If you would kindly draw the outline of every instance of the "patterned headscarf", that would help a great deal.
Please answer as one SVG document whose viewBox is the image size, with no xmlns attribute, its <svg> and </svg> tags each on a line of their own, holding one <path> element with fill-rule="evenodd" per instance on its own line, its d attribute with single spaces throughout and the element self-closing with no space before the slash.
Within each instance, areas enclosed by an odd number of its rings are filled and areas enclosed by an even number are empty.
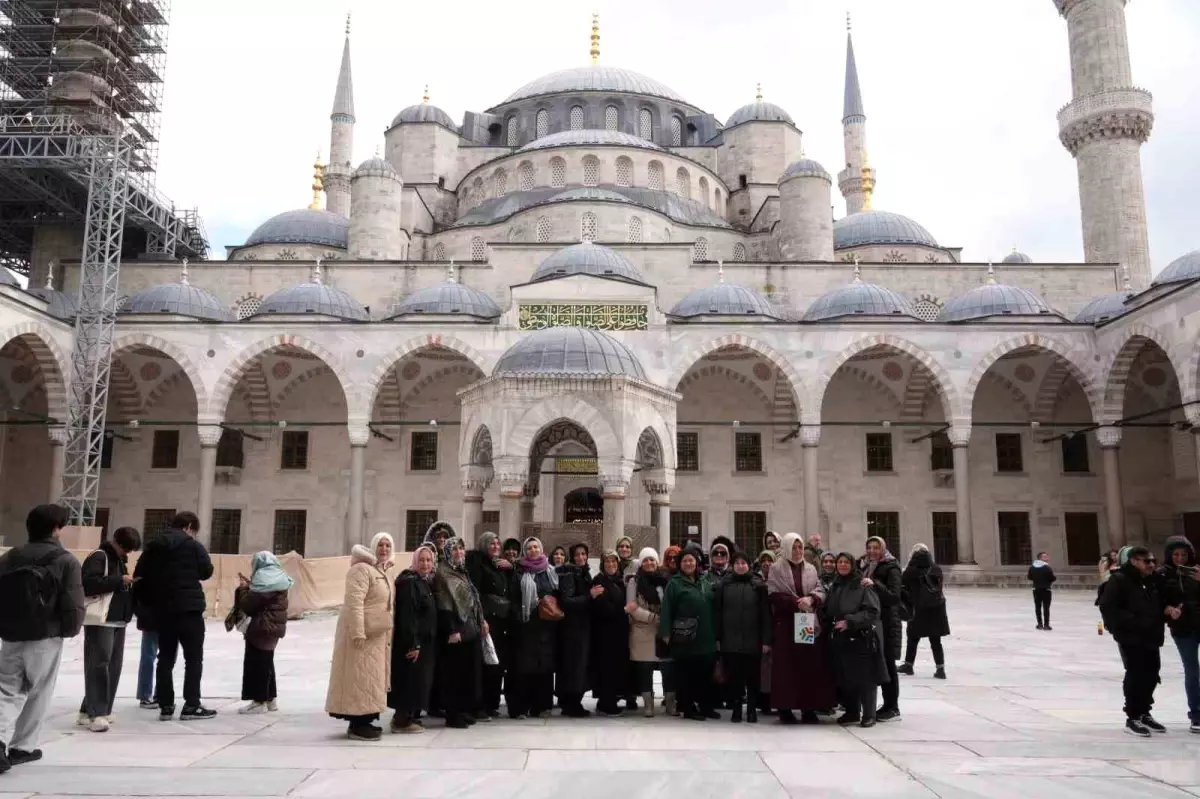
<svg viewBox="0 0 1200 799">
<path fill-rule="evenodd" d="M 452 557 L 452 554 L 455 548 L 463 548 L 465 553 L 465 544 L 462 539 L 456 536 L 451 536 L 446 541 L 443 547 L 442 552 L 443 557 L 446 564 L 457 571 L 466 572 L 465 559 L 459 563 L 455 563 Z"/>
</svg>

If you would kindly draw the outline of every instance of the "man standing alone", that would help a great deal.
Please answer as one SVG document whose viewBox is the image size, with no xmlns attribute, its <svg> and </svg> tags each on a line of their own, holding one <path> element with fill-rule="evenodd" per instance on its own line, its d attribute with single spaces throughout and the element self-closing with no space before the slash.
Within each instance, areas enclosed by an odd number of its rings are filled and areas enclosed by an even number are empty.
<svg viewBox="0 0 1200 799">
<path fill-rule="evenodd" d="M 173 671 L 179 648 L 182 647 L 185 661 L 184 705 L 180 715 L 181 722 L 213 718 L 217 712 L 201 706 L 201 685 L 205 631 L 205 597 L 201 582 L 213 576 L 213 564 L 205 547 L 194 539 L 201 526 L 195 513 L 181 512 L 175 516 L 165 533 L 147 544 L 135 568 L 134 578 L 145 581 L 144 594 L 153 611 L 158 630 L 157 697 L 162 721 L 173 719 L 175 707 Z"/>
<path fill-rule="evenodd" d="M 1178 618 L 1179 609 L 1164 606 L 1159 595 L 1154 575 L 1155 561 L 1148 548 L 1137 546 L 1129 550 L 1127 562 L 1106 582 L 1099 604 L 1105 625 L 1117 642 L 1126 669 L 1123 684 L 1127 733 L 1148 738 L 1154 732 L 1165 733 L 1166 729 L 1150 715 L 1154 692 L 1160 677 L 1160 649 L 1163 644 L 1165 618 Z"/>
<path fill-rule="evenodd" d="M 1041 552 L 1028 570 L 1027 578 L 1033 583 L 1033 594 L 1038 630 L 1051 630 L 1050 619 L 1050 609 L 1052 597 L 1052 584 L 1057 580 L 1049 561 L 1049 555 L 1045 552 Z"/>
</svg>

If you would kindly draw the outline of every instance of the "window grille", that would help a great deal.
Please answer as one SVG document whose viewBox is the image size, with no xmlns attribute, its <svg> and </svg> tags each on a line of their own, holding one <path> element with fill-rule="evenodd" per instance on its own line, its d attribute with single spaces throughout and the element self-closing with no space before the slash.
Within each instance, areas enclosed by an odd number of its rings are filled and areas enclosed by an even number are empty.
<svg viewBox="0 0 1200 799">
<path fill-rule="evenodd" d="M 685 168 L 681 167 L 677 170 L 676 181 L 676 193 L 685 198 L 690 198 L 691 194 L 690 178 L 689 174 Z"/>
<path fill-rule="evenodd" d="M 561 157 L 556 157 L 551 160 L 551 186 L 555 188 L 561 188 L 565 186 L 565 162 Z"/>
<path fill-rule="evenodd" d="M 631 159 L 625 156 L 621 156 L 616 161 L 616 185 L 620 187 L 630 187 L 634 184 L 632 178 L 633 172 L 633 164 Z"/>
<path fill-rule="evenodd" d="M 515 117 L 507 119 L 507 145 L 510 147 L 516 147 L 518 143 L 518 134 L 517 121 Z"/>
<path fill-rule="evenodd" d="M 500 169 L 495 172 L 493 177 L 494 189 L 494 195 L 499 196 L 505 194 L 507 191 L 507 173 L 502 169 Z"/>
<path fill-rule="evenodd" d="M 574 106 L 570 109 L 569 116 L 569 126 L 570 130 L 581 130 L 584 126 L 584 114 L 582 106 Z"/>
<path fill-rule="evenodd" d="M 536 234 L 536 238 L 537 242 L 549 242 L 551 237 L 551 224 L 548 218 L 544 217 L 540 217 L 537 221 Z"/>
<path fill-rule="evenodd" d="M 746 262 L 746 250 L 745 245 L 739 242 L 734 245 L 732 258 L 731 260 L 735 262 Z"/>
<path fill-rule="evenodd" d="M 535 131 L 536 138 L 541 138 L 548 135 L 549 119 L 548 112 L 544 109 L 537 111 Z"/>
<path fill-rule="evenodd" d="M 705 238 L 701 237 L 695 240 L 693 251 L 693 262 L 708 261 L 708 243 Z"/>
<path fill-rule="evenodd" d="M 639 114 L 639 134 L 641 138 L 648 140 L 652 140 L 652 117 L 651 112 L 647 109 L 642 109 Z"/>
<path fill-rule="evenodd" d="M 535 175 L 533 166 L 530 162 L 526 162 L 519 165 L 518 172 L 519 189 L 522 191 L 529 191 L 534 188 L 535 180 Z"/>
<path fill-rule="evenodd" d="M 274 519 L 273 540 L 274 555 L 283 555 L 293 551 L 302 556 L 305 552 L 305 545 L 307 521 L 307 510 L 276 510 Z"/>
<path fill-rule="evenodd" d="M 594 156 L 589 155 L 584 157 L 583 162 L 583 184 L 586 186 L 597 186 L 599 182 L 599 160 Z"/>
<path fill-rule="evenodd" d="M 485 261 L 486 257 L 486 253 L 484 241 L 481 237 L 475 237 L 471 239 L 471 260 L 477 262 Z"/>
<path fill-rule="evenodd" d="M 677 147 L 682 145 L 682 121 L 679 117 L 673 116 L 670 123 L 671 146 Z"/>
<path fill-rule="evenodd" d="M 641 219 L 635 216 L 630 218 L 628 224 L 627 241 L 631 243 L 641 243 L 643 240 L 643 228 Z"/>
<path fill-rule="evenodd" d="M 619 116 L 618 109 L 614 106 L 606 106 L 605 115 L 605 129 L 611 131 L 617 131 L 619 126 Z"/>
<path fill-rule="evenodd" d="M 648 166 L 648 187 L 653 190 L 664 191 L 664 169 L 662 164 L 657 161 L 651 161 Z"/>
<path fill-rule="evenodd" d="M 597 233 L 597 219 L 595 214 L 589 211 L 583 214 L 581 220 L 581 241 L 595 241 Z"/>
<path fill-rule="evenodd" d="M 257 313 L 261 307 L 262 299 L 254 295 L 243 300 L 238 304 L 237 311 L 237 316 L 238 320 L 243 320 Z"/>
</svg>

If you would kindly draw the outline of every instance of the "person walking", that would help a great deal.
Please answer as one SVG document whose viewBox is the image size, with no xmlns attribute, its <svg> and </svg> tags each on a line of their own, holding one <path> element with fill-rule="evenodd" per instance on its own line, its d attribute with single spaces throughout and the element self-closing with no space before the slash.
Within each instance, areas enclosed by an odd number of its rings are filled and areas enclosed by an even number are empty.
<svg viewBox="0 0 1200 799">
<path fill-rule="evenodd" d="M 173 670 L 181 647 L 183 651 L 185 666 L 183 690 L 184 705 L 180 713 L 180 722 L 214 718 L 218 712 L 204 707 L 201 703 L 206 598 L 201 583 L 213 575 L 213 565 L 207 549 L 195 538 L 200 529 L 199 518 L 192 512 L 177 513 L 163 535 L 148 542 L 135 567 L 134 579 L 144 581 L 158 633 L 157 692 L 160 721 L 172 720 L 175 710 Z"/>
<path fill-rule="evenodd" d="M 629 617 L 626 612 L 626 581 L 620 571 L 619 558 L 614 549 L 603 553 L 600 570 L 593 580 L 590 591 L 592 616 L 589 673 L 592 691 L 597 700 L 597 713 L 612 717 L 622 715 L 617 701 L 627 689 L 630 660 L 630 630 Z"/>
<path fill-rule="evenodd" d="M 787 533 L 782 542 L 782 559 L 771 567 L 767 579 L 767 588 L 772 614 L 772 642 L 771 705 L 778 710 L 781 724 L 798 724 L 794 711 L 801 711 L 800 723 L 819 724 L 816 711 L 829 709 L 837 705 L 827 643 L 821 632 L 819 612 L 827 594 L 820 582 L 817 569 L 805 560 L 805 541 L 796 533 Z M 812 636 L 797 640 L 796 613 L 813 613 Z"/>
<path fill-rule="evenodd" d="M 437 609 L 438 667 L 442 674 L 442 706 L 446 713 L 446 728 L 465 729 L 480 720 L 490 721 L 490 716 L 481 712 L 482 639 L 490 633 L 477 590 L 470 580 L 466 569 L 464 541 L 455 535 L 447 539 L 434 579 L 433 591 Z"/>
<path fill-rule="evenodd" d="M 499 663 L 494 665 L 484 663 L 482 682 L 482 708 L 489 718 L 498 717 L 503 683 L 511 661 L 509 634 L 512 604 L 510 597 L 511 583 L 515 573 L 512 563 L 504 557 L 499 538 L 494 532 L 483 532 L 474 550 L 466 552 L 466 564 L 469 578 L 477 589 Z M 396 656 L 404 656 L 399 651 Z"/>
<path fill-rule="evenodd" d="M 61 530 L 69 521 L 69 510 L 60 505 L 38 505 L 26 517 L 27 544 L 14 547 L 0 557 L 0 774 L 15 766 L 38 760 L 43 756 L 37 746 L 44 721 L 50 709 L 62 656 L 64 639 L 77 636 L 84 620 L 85 602 L 80 562 L 57 540 Z"/>
<path fill-rule="evenodd" d="M 1049 554 L 1041 551 L 1028 570 L 1027 579 L 1033 584 L 1033 596 L 1038 630 L 1051 630 L 1050 619 L 1050 609 L 1052 597 L 1052 585 L 1056 580 L 1056 576 L 1049 562 Z"/>
<path fill-rule="evenodd" d="M 421 712 L 427 710 L 437 657 L 437 610 L 432 588 L 437 560 L 430 545 L 421 544 L 413 555 L 412 566 L 396 577 L 394 597 L 394 630 L 391 651 L 391 670 L 387 706 L 395 711 L 389 727 L 393 733 L 418 734 L 426 731 L 419 719 Z"/>
<path fill-rule="evenodd" d="M 713 601 L 713 615 L 717 647 L 726 681 L 727 695 L 733 705 L 731 721 L 739 724 L 743 719 L 742 702 L 746 704 L 746 722 L 756 724 L 760 687 L 761 658 L 770 651 L 771 633 L 771 618 L 765 582 L 752 572 L 748 555 L 738 551 L 732 558 L 732 570 L 715 589 Z"/>
<path fill-rule="evenodd" d="M 250 703 L 239 709 L 238 713 L 249 715 L 277 711 L 277 685 L 274 655 L 279 642 L 286 635 L 290 590 L 295 582 L 286 572 L 274 554 L 262 550 L 253 556 L 251 567 L 252 572 L 249 579 L 239 574 L 240 584 L 235 593 L 235 605 L 249 620 L 244 636 L 242 700 Z"/>
<path fill-rule="evenodd" d="M 1166 608 L 1177 611 L 1166 619 L 1183 666 L 1185 691 L 1191 733 L 1200 734 L 1200 651 L 1200 572 L 1197 568 L 1195 550 L 1185 536 L 1174 536 L 1167 539 L 1165 546 L 1164 563 L 1161 573 L 1162 600 Z"/>
<path fill-rule="evenodd" d="M 585 718 L 592 714 L 582 706 L 582 698 L 588 687 L 588 670 L 591 633 L 592 599 L 603 591 L 593 585 L 588 563 L 589 551 L 585 544 L 579 543 L 570 547 L 569 562 L 558 567 L 559 593 L 560 606 L 565 616 L 559 627 L 557 666 L 555 688 L 563 715 L 572 718 Z"/>
<path fill-rule="evenodd" d="M 903 634 L 901 614 L 902 594 L 902 573 L 898 561 L 888 550 L 885 540 L 878 536 L 871 536 L 866 543 L 866 553 L 860 563 L 864 584 L 874 589 L 880 601 L 881 609 L 880 624 L 883 634 L 885 659 L 889 678 L 881 684 L 882 703 L 875 718 L 880 722 L 899 720 L 901 715 L 898 703 L 900 688 L 896 663 L 900 660 Z"/>
<path fill-rule="evenodd" d="M 950 634 L 943 583 L 943 573 L 926 545 L 918 543 L 913 548 L 902 576 L 903 595 L 912 611 L 912 617 L 907 623 L 907 642 L 904 662 L 898 669 L 898 673 L 910 676 L 914 675 L 914 665 L 919 644 L 922 638 L 928 638 L 934 659 L 936 679 L 946 679 L 944 655 L 941 639 Z"/>
<path fill-rule="evenodd" d="M 140 550 L 141 539 L 137 530 L 131 527 L 122 527 L 115 530 L 111 539 L 105 542 L 82 563 L 82 583 L 85 596 L 84 643 L 84 672 L 85 692 L 77 723 L 99 733 L 109 729 L 114 701 L 122 670 L 126 627 L 133 617 L 132 584 L 134 579 L 127 570 L 128 554 Z"/>
<path fill-rule="evenodd" d="M 1166 618 L 1178 621 L 1182 616 L 1180 609 L 1163 606 L 1155 579 L 1155 561 L 1148 548 L 1136 546 L 1129 549 L 1126 561 L 1118 572 L 1111 575 L 1101 596 L 1100 607 L 1105 627 L 1116 640 L 1125 670 L 1123 682 L 1125 729 L 1127 733 L 1141 737 L 1150 737 L 1154 733 L 1166 733 L 1166 728 L 1151 716 L 1155 688 L 1160 680 L 1160 649 L 1164 641 L 1164 623 Z"/>
<path fill-rule="evenodd" d="M 352 740 L 379 741 L 383 731 L 373 724 L 385 709 L 390 673 L 394 604 L 393 585 L 386 572 L 393 564 L 394 541 L 389 534 L 381 532 L 373 537 L 369 548 L 356 544 L 351 551 L 351 565 L 346 576 L 344 600 L 337 622 L 325 707 L 327 715 L 348 722 L 347 736 Z"/>
<path fill-rule="evenodd" d="M 553 682 L 556 662 L 558 629 L 564 616 L 558 602 L 558 574 L 551 565 L 539 539 L 531 537 L 523 541 L 522 557 L 518 564 L 519 576 L 512 583 L 512 601 L 514 610 L 511 647 L 513 687 L 509 695 L 508 711 L 511 718 L 524 719 L 532 715 L 542 718 L 550 717 L 553 701 Z"/>
<path fill-rule="evenodd" d="M 682 551 L 679 560 L 679 572 L 670 579 L 664 592 L 659 623 L 659 636 L 667 645 L 675 667 L 679 686 L 679 708 L 686 719 L 701 721 L 721 718 L 712 705 L 713 693 L 711 689 L 715 650 L 712 616 L 712 602 L 707 580 L 702 577 L 700 570 L 700 547 L 690 542 Z"/>
<path fill-rule="evenodd" d="M 626 583 L 625 611 L 629 619 L 629 652 L 635 678 L 635 690 L 643 700 L 643 712 L 646 717 L 654 717 L 653 673 L 656 667 L 664 668 L 664 689 L 663 706 L 667 715 L 675 715 L 676 695 L 667 691 L 665 665 L 667 646 L 659 637 L 659 623 L 662 611 L 662 601 L 670 575 L 659 567 L 658 554 L 653 548 L 646 547 L 640 552 L 638 559 L 639 568 L 634 577 Z"/>
<path fill-rule="evenodd" d="M 882 612 L 879 597 L 863 577 L 853 556 L 847 552 L 836 556 L 835 567 L 837 576 L 822 608 L 822 615 L 830 630 L 831 647 L 838 689 L 845 704 L 845 712 L 836 722 L 843 727 L 857 722 L 861 727 L 874 727 L 877 718 L 876 701 L 879 686 L 889 679 L 883 632 L 880 622 Z"/>
</svg>

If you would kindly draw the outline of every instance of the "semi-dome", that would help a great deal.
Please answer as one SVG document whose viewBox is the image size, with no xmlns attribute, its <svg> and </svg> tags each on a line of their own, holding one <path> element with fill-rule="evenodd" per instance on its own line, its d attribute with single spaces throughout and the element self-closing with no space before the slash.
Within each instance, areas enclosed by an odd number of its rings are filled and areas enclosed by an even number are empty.
<svg viewBox="0 0 1200 799">
<path fill-rule="evenodd" d="M 20 284 L 12 272 L 5 267 L 0 267 L 0 285 L 20 287 Z"/>
<path fill-rule="evenodd" d="M 532 282 L 555 279 L 571 275 L 590 275 L 603 278 L 621 280 L 645 284 L 643 277 L 626 257 L 611 248 L 585 241 L 562 249 L 550 255 L 540 263 L 530 280 Z"/>
<path fill-rule="evenodd" d="M 811 176 L 823 178 L 828 181 L 832 180 L 827 170 L 817 161 L 810 159 L 802 159 L 789 165 L 777 182 L 782 183 L 796 177 L 806 177 Z"/>
<path fill-rule="evenodd" d="M 353 178 L 368 176 L 398 177 L 398 174 L 392 165 L 386 160 L 377 156 L 369 159 L 360 164 L 353 174 Z"/>
<path fill-rule="evenodd" d="M 758 316 L 781 320 L 782 316 L 770 303 L 767 299 L 757 292 L 743 286 L 722 283 L 693 291 L 680 300 L 670 311 L 671 316 L 686 318 L 705 316 Z"/>
<path fill-rule="evenodd" d="M 47 313 L 57 318 L 66 320 L 74 319 L 78 311 L 78 304 L 75 296 L 59 291 L 48 286 L 43 288 L 28 289 L 27 292 L 47 303 Z"/>
<path fill-rule="evenodd" d="M 905 316 L 915 320 L 919 319 L 910 301 L 895 291 L 873 284 L 863 282 L 857 278 L 853 282 L 824 294 L 813 303 L 803 315 L 803 321 L 810 322 L 827 321 L 849 316 Z"/>
<path fill-rule="evenodd" d="M 729 118 L 725 125 L 726 129 L 751 121 L 780 121 L 794 125 L 792 118 L 784 109 L 777 105 L 769 102 L 758 101 L 743 106 L 735 111 Z"/>
<path fill-rule="evenodd" d="M 432 123 L 437 124 L 457 133 L 458 129 L 447 113 L 435 105 L 428 103 L 420 103 L 402 109 L 392 121 L 392 126 L 407 123 Z"/>
<path fill-rule="evenodd" d="M 658 97 L 687 104 L 682 97 L 662 83 L 633 71 L 611 66 L 588 65 L 556 71 L 538 78 L 524 85 L 505 99 L 500 106 L 533 97 L 570 92 L 599 92 L 637 94 Z"/>
<path fill-rule="evenodd" d="M 367 321 L 369 317 L 365 307 L 341 290 L 316 281 L 278 290 L 264 299 L 254 317 L 272 314 L 287 314 L 291 315 L 314 314 L 352 321 Z"/>
<path fill-rule="evenodd" d="M 581 129 L 563 131 L 538 138 L 519 149 L 517 153 L 552 148 L 574 146 L 619 146 L 661 151 L 661 147 L 646 139 L 622 132 L 602 129 Z"/>
<path fill-rule="evenodd" d="M 1172 283 L 1189 281 L 1200 277 L 1200 250 L 1194 250 L 1174 260 L 1152 280 L 1152 285 L 1160 285 Z"/>
<path fill-rule="evenodd" d="M 570 327 L 555 327 L 534 332 L 526 336 L 504 353 L 499 360 L 493 374 L 588 375 L 621 375 L 646 380 L 644 369 L 634 354 L 623 344 L 602 332 L 584 328 Z"/>
<path fill-rule="evenodd" d="M 226 322 L 234 321 L 234 316 L 226 306 L 210 292 L 190 285 L 185 282 L 178 282 L 151 287 L 132 296 L 121 312 L 123 314 L 167 314 L 191 317 L 205 321 Z"/>
<path fill-rule="evenodd" d="M 937 316 L 936 322 L 955 322 L 987 318 L 997 316 L 1034 316 L 1055 314 L 1048 304 L 1036 294 L 1024 288 L 995 283 L 994 280 L 947 301 Z"/>
<path fill-rule="evenodd" d="M 1133 292 L 1119 291 L 1091 300 L 1074 318 L 1075 323 L 1094 324 L 1122 315 L 1128 308 L 1126 304 Z"/>
<path fill-rule="evenodd" d="M 920 224 L 902 215 L 890 212 L 870 210 L 848 215 L 834 222 L 833 227 L 835 249 L 839 249 L 867 245 L 913 244 L 934 247 L 939 246 L 933 236 Z"/>
<path fill-rule="evenodd" d="M 730 224 L 715 212 L 697 200 L 682 197 L 676 193 L 642 187 L 621 187 L 609 184 L 597 187 L 577 187 L 570 189 L 547 187 L 511 192 L 484 201 L 464 214 L 454 223 L 454 227 L 486 226 L 498 223 L 533 207 L 559 202 L 580 201 L 615 202 L 631 203 L 661 214 L 678 223 L 697 226 L 731 228 Z"/>
<path fill-rule="evenodd" d="M 418 290 L 404 299 L 396 306 L 390 320 L 412 315 L 456 315 L 484 319 L 494 319 L 500 316 L 501 311 L 493 299 L 487 294 L 449 279 L 439 284 Z"/>
<path fill-rule="evenodd" d="M 349 222 L 347 218 L 325 210 L 305 208 L 281 213 L 269 219 L 256 228 L 247 239 L 244 246 L 267 244 L 305 244 L 347 248 Z"/>
<path fill-rule="evenodd" d="M 1003 259 L 1001 263 L 1010 264 L 1028 264 L 1033 263 L 1032 257 L 1014 248 L 1012 252 Z"/>
</svg>

